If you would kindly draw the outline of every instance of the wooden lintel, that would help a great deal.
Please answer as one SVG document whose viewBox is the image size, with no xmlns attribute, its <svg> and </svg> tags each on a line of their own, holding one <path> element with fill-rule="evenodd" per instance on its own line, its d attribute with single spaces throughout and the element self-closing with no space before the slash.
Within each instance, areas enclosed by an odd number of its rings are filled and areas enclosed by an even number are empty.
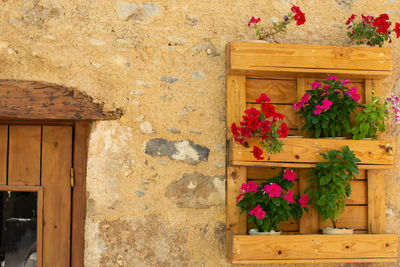
<svg viewBox="0 0 400 267">
<path fill-rule="evenodd" d="M 113 111 L 105 112 L 101 103 L 95 103 L 92 97 L 76 89 L 37 81 L 0 80 L 0 118 L 3 120 L 91 120 L 109 120 L 118 119 L 122 114 L 121 110 L 117 109 Z"/>
</svg>

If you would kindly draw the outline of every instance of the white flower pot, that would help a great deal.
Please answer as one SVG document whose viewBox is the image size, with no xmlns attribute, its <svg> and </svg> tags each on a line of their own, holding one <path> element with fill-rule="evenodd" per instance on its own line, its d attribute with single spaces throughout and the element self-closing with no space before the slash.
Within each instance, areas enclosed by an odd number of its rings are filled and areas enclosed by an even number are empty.
<svg viewBox="0 0 400 267">
<path fill-rule="evenodd" d="M 326 227 L 322 229 L 323 234 L 334 235 L 350 235 L 354 233 L 354 229 L 350 229 L 342 228 L 343 229 L 328 227 Z"/>
<path fill-rule="evenodd" d="M 276 231 L 272 230 L 269 232 L 260 232 L 256 229 L 250 229 L 249 232 L 250 235 L 259 235 L 257 236 L 262 235 L 281 235 L 281 231 Z"/>
</svg>

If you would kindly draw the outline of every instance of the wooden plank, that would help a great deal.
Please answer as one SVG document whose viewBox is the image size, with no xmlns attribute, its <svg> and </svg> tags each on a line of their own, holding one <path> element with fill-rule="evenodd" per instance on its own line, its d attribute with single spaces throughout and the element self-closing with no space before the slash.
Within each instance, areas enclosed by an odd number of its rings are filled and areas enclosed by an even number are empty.
<svg viewBox="0 0 400 267">
<path fill-rule="evenodd" d="M 281 168 L 276 167 L 278 168 L 269 167 L 265 168 L 261 167 L 248 167 L 247 170 L 247 176 L 249 180 L 252 179 L 266 179 L 271 178 L 276 176 L 280 173 L 281 169 Z"/>
<path fill-rule="evenodd" d="M 9 154 L 8 185 L 40 185 L 40 166 L 41 144 L 41 126 L 10 125 L 9 128 Z"/>
<path fill-rule="evenodd" d="M 239 122 L 240 122 L 246 108 L 246 80 L 245 76 L 231 75 L 227 75 L 227 85 L 226 90 L 227 100 L 226 113 L 227 131 L 227 135 L 228 139 L 232 137 L 231 126 L 234 121 L 239 127 Z"/>
<path fill-rule="evenodd" d="M 303 234 L 319 233 L 318 232 L 318 228 L 319 224 L 318 217 L 318 212 L 315 210 L 313 205 L 309 205 L 308 207 L 309 211 L 307 212 L 304 211 L 299 223 L 299 232 Z M 310 182 L 310 169 L 301 169 L 298 171 L 299 177 L 299 190 L 300 194 L 303 194 L 306 188 L 309 186 Z"/>
<path fill-rule="evenodd" d="M 276 103 L 285 104 L 291 104 L 297 101 L 297 95 L 296 80 L 287 80 L 265 79 L 246 79 L 246 103 L 256 103 L 256 99 L 264 92 L 271 100 L 272 104 Z"/>
<path fill-rule="evenodd" d="M 30 120 L 34 119 L 45 120 L 53 119 L 62 120 L 99 120 L 118 119 L 122 113 L 120 109 L 110 112 L 102 112 L 103 105 L 97 103 L 89 96 L 75 89 L 42 82 L 33 81 L 0 80 L 0 119 L 11 119 Z"/>
<path fill-rule="evenodd" d="M 348 140 L 326 139 L 296 138 L 285 138 L 281 139 L 284 143 L 283 152 L 270 155 L 270 161 L 266 156 L 263 162 L 308 163 L 312 163 L 319 162 L 323 160 L 319 153 L 325 153 L 332 149 L 341 149 L 345 146 L 349 146 L 350 149 L 354 151 L 357 157 L 362 161 L 360 165 L 366 164 L 371 165 L 392 165 L 394 161 L 395 148 L 392 141 L 386 140 Z M 235 142 L 230 142 L 231 150 L 232 155 L 228 155 L 231 161 L 242 161 L 257 162 L 252 153 L 252 147 L 255 145 L 259 146 L 259 142 L 257 138 L 248 138 L 249 148 L 246 147 Z M 392 151 L 387 151 L 387 147 L 392 147 Z"/>
<path fill-rule="evenodd" d="M 298 163 L 292 162 L 288 163 L 282 162 L 270 162 L 258 161 L 260 162 L 252 161 L 242 161 L 230 160 L 228 156 L 230 167 L 231 166 L 235 166 L 262 167 L 275 167 L 296 168 L 314 168 L 316 167 L 316 163 Z M 384 165 L 386 164 L 380 165 L 365 164 L 361 165 L 358 165 L 360 171 L 361 170 L 386 170 L 393 169 L 395 165 Z"/>
<path fill-rule="evenodd" d="M 248 260 L 304 260 L 327 259 L 381 259 L 397 258 L 398 254 L 397 250 L 398 246 L 398 236 L 394 234 L 361 234 L 357 235 L 292 235 L 270 236 L 259 236 L 237 235 L 233 236 L 233 262 L 237 263 Z"/>
<path fill-rule="evenodd" d="M 347 205 L 366 205 L 368 204 L 367 185 L 367 181 L 363 180 L 355 180 L 351 181 L 351 193 L 350 198 L 347 199 L 346 202 Z"/>
<path fill-rule="evenodd" d="M 43 189 L 42 186 L 38 192 L 37 209 L 37 265 L 38 267 L 42 267 L 43 265 Z"/>
<path fill-rule="evenodd" d="M 71 200 L 71 194 L 70 175 L 72 156 L 72 127 L 68 126 L 43 126 L 43 133 L 42 174 L 42 184 L 44 188 L 44 212 L 43 217 L 44 221 L 43 238 L 44 242 L 43 246 L 44 250 L 43 257 L 43 266 L 70 266 L 70 244 Z"/>
<path fill-rule="evenodd" d="M 297 77 L 301 74 L 324 74 L 326 78 L 326 73 L 335 74 L 343 74 L 347 72 L 348 76 L 357 77 L 374 76 L 383 78 L 391 74 L 392 66 L 392 62 L 391 49 L 381 49 L 366 47 L 346 47 L 332 46 L 310 45 L 286 44 L 253 43 L 243 42 L 232 42 L 228 48 L 229 55 L 227 65 L 228 73 L 233 74 L 254 75 L 271 75 L 275 76 L 280 75 Z"/>
<path fill-rule="evenodd" d="M 295 260 L 289 260 L 291 259 L 285 260 L 249 260 L 233 261 L 233 264 L 250 264 L 254 267 L 259 267 L 264 266 L 267 264 L 308 264 L 312 263 L 313 264 L 322 263 L 326 264 L 327 263 L 363 263 L 392 262 L 396 262 L 399 260 L 396 258 L 380 258 L 374 259 L 364 258 L 362 259 L 356 258 L 354 259 L 317 259 Z M 257 265 L 260 264 L 261 266 Z"/>
<path fill-rule="evenodd" d="M 342 216 L 339 217 L 337 225 L 337 228 L 364 229 L 368 229 L 368 207 L 366 206 L 346 206 L 345 210 Z M 330 220 L 327 220 L 323 223 L 320 217 L 319 222 L 319 229 L 322 229 L 326 227 L 333 227 L 333 226 Z"/>
<path fill-rule="evenodd" d="M 8 126 L 6 125 L 0 125 L 0 185 L 5 185 L 7 182 L 7 156 L 8 138 Z"/>
<path fill-rule="evenodd" d="M 370 233 L 386 233 L 386 206 L 385 202 L 386 198 L 385 189 L 385 176 L 384 171 L 371 170 L 367 172 L 368 180 L 368 229 Z"/>
<path fill-rule="evenodd" d="M 75 123 L 74 136 L 74 157 L 73 161 L 74 169 L 74 186 L 72 194 L 72 216 L 71 239 L 71 267 L 77 267 L 84 266 L 84 252 L 85 242 L 84 238 L 86 211 L 86 177 L 87 163 L 88 143 L 88 139 L 90 132 L 90 126 L 89 122 L 84 121 L 80 121 Z"/>
<path fill-rule="evenodd" d="M 240 214 L 240 208 L 236 206 L 236 198 L 241 192 L 240 188 L 243 183 L 247 183 L 247 171 L 245 167 L 230 167 L 230 165 L 227 169 L 227 184 L 226 201 L 227 205 L 226 224 L 226 240 L 227 256 L 230 261 L 231 259 L 231 252 L 232 244 L 231 242 L 233 234 L 245 234 L 247 226 L 246 218 L 246 214 Z"/>
</svg>

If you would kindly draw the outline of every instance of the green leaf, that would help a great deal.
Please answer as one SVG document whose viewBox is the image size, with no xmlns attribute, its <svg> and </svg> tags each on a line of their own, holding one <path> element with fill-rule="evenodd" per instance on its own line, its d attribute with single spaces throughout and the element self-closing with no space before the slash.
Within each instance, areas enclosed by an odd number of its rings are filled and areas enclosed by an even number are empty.
<svg viewBox="0 0 400 267">
<path fill-rule="evenodd" d="M 320 185 L 322 185 L 322 186 L 327 184 L 331 181 L 331 177 L 330 175 L 326 175 L 320 178 Z"/>
<path fill-rule="evenodd" d="M 279 207 L 281 203 L 280 199 L 278 198 L 274 198 L 276 197 L 272 198 L 272 202 L 275 206 Z"/>
</svg>

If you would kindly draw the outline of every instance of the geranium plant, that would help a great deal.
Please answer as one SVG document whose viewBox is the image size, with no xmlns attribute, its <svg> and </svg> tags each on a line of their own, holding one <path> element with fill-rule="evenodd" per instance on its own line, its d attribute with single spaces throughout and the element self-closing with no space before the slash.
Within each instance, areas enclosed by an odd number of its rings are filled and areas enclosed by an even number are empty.
<svg viewBox="0 0 400 267">
<path fill-rule="evenodd" d="M 297 221 L 302 216 L 303 210 L 308 211 L 307 206 L 309 200 L 308 196 L 304 194 L 301 196 L 294 194 L 291 190 L 294 186 L 293 180 L 296 180 L 296 174 L 294 170 L 290 169 L 282 169 L 280 173 L 275 177 L 268 179 L 268 181 L 259 185 L 251 181 L 242 185 L 240 194 L 237 198 L 237 206 L 241 208 L 241 213 L 245 212 L 248 216 L 248 222 L 255 225 L 260 232 L 268 232 L 277 229 L 280 225 L 281 222 L 285 222 L 292 218 Z"/>
<path fill-rule="evenodd" d="M 321 136 L 326 137 L 332 137 L 341 136 L 343 131 L 347 133 L 351 133 L 350 115 L 355 109 L 360 98 L 356 87 L 348 88 L 351 83 L 349 79 L 340 80 L 336 77 L 332 75 L 322 84 L 316 81 L 311 84 L 311 89 L 306 91 L 306 92 L 299 102 L 293 104 L 293 107 L 297 112 L 305 121 L 305 125 L 302 127 L 302 131 L 306 129 L 308 130 L 308 134 L 317 138 Z"/>
<path fill-rule="evenodd" d="M 288 24 L 295 20 L 298 26 L 304 24 L 306 21 L 305 15 L 298 6 L 292 5 L 291 12 L 284 16 L 283 20 L 277 23 L 273 22 L 271 26 L 266 26 L 260 25 L 261 19 L 257 17 L 257 19 L 253 16 L 248 23 L 248 27 L 253 27 L 256 31 L 256 35 L 259 40 L 267 40 L 277 34 L 281 32 L 286 32 L 286 28 Z"/>
<path fill-rule="evenodd" d="M 351 192 L 351 180 L 356 178 L 359 172 L 356 163 L 361 161 L 355 156 L 353 151 L 350 150 L 348 146 L 344 146 L 341 151 L 337 150 L 330 150 L 329 152 L 319 154 L 327 161 L 318 163 L 315 169 L 311 172 L 310 185 L 306 190 L 314 204 L 314 208 L 318 211 L 323 221 L 330 219 L 335 229 L 336 228 L 338 218 L 344 211 L 346 198 L 350 196 Z"/>
<path fill-rule="evenodd" d="M 390 105 L 394 114 L 394 124 L 396 125 L 400 124 L 400 98 L 397 94 L 391 93 L 391 95 L 386 99 Z"/>
<path fill-rule="evenodd" d="M 382 103 L 378 97 L 372 96 L 372 101 L 368 104 L 364 104 L 360 105 L 364 108 L 362 112 L 357 113 L 355 120 L 356 120 L 356 124 L 351 131 L 353 135 L 353 139 L 372 138 L 376 140 L 378 132 L 385 132 L 386 129 L 385 120 L 389 116 L 387 103 L 385 102 Z"/>
<path fill-rule="evenodd" d="M 377 45 L 381 47 L 385 41 L 391 42 L 391 34 L 393 30 L 396 34 L 396 38 L 400 38 L 400 23 L 396 23 L 393 29 L 391 30 L 390 28 L 392 24 L 389 20 L 388 14 L 382 14 L 377 17 L 369 16 L 365 16 L 361 13 L 361 21 L 355 22 L 357 15 L 353 14 L 348 19 L 346 23 L 348 26 L 349 32 L 347 33 L 351 40 L 355 41 L 357 45 L 358 44 L 366 44 L 372 46 Z"/>
<path fill-rule="evenodd" d="M 282 122 L 284 115 L 275 111 L 275 107 L 268 102 L 272 101 L 264 93 L 256 100 L 261 106 L 261 111 L 254 108 L 251 108 L 244 111 L 246 115 L 242 117 L 244 119 L 240 123 L 240 128 L 234 122 L 231 126 L 231 130 L 234 137 L 234 140 L 248 147 L 248 143 L 244 138 L 256 137 L 260 138 L 260 143 L 264 150 L 268 152 L 268 157 L 270 153 L 277 153 L 283 151 L 283 142 L 278 139 L 287 137 L 289 129 L 286 124 Z M 263 160 L 263 150 L 257 146 L 253 146 L 253 155 L 258 160 Z"/>
</svg>

